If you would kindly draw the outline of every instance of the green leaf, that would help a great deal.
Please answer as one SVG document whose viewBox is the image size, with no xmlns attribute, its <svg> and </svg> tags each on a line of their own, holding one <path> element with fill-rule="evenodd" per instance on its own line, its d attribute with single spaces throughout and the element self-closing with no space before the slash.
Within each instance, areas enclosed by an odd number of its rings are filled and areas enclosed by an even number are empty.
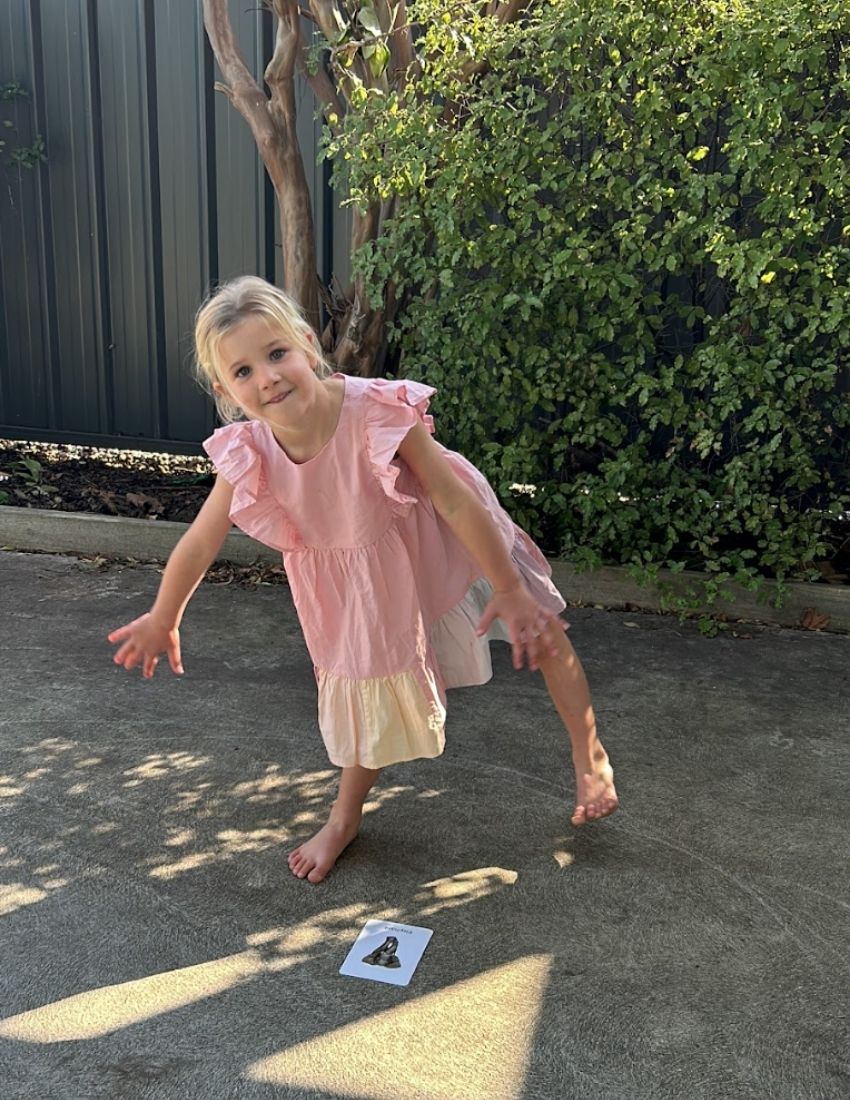
<svg viewBox="0 0 850 1100">
<path fill-rule="evenodd" d="M 371 44 L 363 47 L 363 54 L 367 61 L 372 76 L 376 79 L 382 75 L 386 68 L 391 56 L 389 48 L 382 42 Z"/>
<path fill-rule="evenodd" d="M 364 3 L 357 14 L 357 21 L 371 34 L 375 36 L 379 36 L 383 33 L 380 21 L 374 8 L 371 3 Z"/>
</svg>

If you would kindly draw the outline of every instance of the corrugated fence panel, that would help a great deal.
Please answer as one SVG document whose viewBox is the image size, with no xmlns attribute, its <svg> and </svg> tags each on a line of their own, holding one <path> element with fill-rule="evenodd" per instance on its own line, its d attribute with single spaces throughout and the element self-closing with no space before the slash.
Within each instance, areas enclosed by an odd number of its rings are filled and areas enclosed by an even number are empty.
<svg viewBox="0 0 850 1100">
<path fill-rule="evenodd" d="M 275 199 L 246 122 L 212 82 L 220 78 L 204 33 L 200 0 L 2 0 L 0 7 L 0 83 L 18 79 L 31 97 L 5 106 L 4 117 L 13 118 L 22 144 L 39 131 L 46 142 L 48 162 L 34 171 L 4 169 L 0 201 L 0 434 L 130 445 L 195 444 L 214 424 L 212 405 L 191 380 L 191 333 L 195 309 L 211 284 L 248 271 L 280 282 L 282 265 Z M 326 168 L 315 163 L 321 126 L 314 119 L 314 99 L 305 84 L 298 91 L 298 130 L 313 199 L 320 274 L 328 279 L 335 258 L 340 282 L 348 278 L 347 219 L 329 193 Z M 233 27 L 247 65 L 260 81 L 273 47 L 273 18 L 263 6 L 229 0 Z"/>
<path fill-rule="evenodd" d="M 191 376 L 193 315 L 218 270 L 216 219 L 216 180 L 213 166 L 215 153 L 212 115 L 213 75 L 211 52 L 205 38 L 200 8 L 181 0 L 157 0 L 155 31 L 156 82 L 158 110 L 158 172 L 160 201 L 162 274 L 162 340 L 168 368 L 166 393 L 168 434 L 179 439 L 200 439 L 209 434 L 215 424 L 212 401 L 201 392 Z M 250 194 L 241 200 L 253 206 Z"/>
<path fill-rule="evenodd" d="M 53 418 L 49 398 L 49 370 L 43 369 L 50 359 L 47 345 L 45 289 L 43 285 L 40 240 L 41 229 L 39 176 L 24 169 L 1 168 L 3 186 L 0 192 L 0 272 L 2 279 L 0 298 L 0 420 L 13 425 L 51 425 Z M 0 83 L 16 80 L 25 88 L 34 88 L 33 42 L 27 0 L 11 0 L 0 7 Z M 33 121 L 34 98 L 7 102 L 4 114 L 17 129 L 3 134 L 8 140 L 13 133 L 24 144 L 29 144 L 36 130 Z"/>
<path fill-rule="evenodd" d="M 55 278 L 55 293 L 49 306 L 55 314 L 58 345 L 54 350 L 58 367 L 57 428 L 72 423 L 79 432 L 96 433 L 109 429 L 105 387 L 101 289 L 104 273 L 101 268 L 100 235 L 105 229 L 97 220 L 98 189 L 103 183 L 97 178 L 94 154 L 92 75 L 95 29 L 89 18 L 91 10 L 85 3 L 69 4 L 64 0 L 41 0 L 41 22 L 45 139 L 50 154 L 42 172 L 49 179 L 50 207 L 46 261 Z"/>
<path fill-rule="evenodd" d="M 155 438 L 161 436 L 157 380 L 156 330 L 152 275 L 153 241 L 151 211 L 151 177 L 148 150 L 149 122 L 146 91 L 144 10 L 133 0 L 113 0 L 97 7 L 98 85 L 98 133 L 95 146 L 101 167 L 105 234 L 104 266 L 107 274 L 102 288 L 107 337 L 105 354 L 112 397 L 107 432 Z"/>
</svg>

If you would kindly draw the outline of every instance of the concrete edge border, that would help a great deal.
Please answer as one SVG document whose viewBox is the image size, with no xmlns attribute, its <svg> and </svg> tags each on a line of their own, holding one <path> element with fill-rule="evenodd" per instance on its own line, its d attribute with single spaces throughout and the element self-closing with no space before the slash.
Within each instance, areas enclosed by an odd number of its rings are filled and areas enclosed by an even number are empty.
<svg viewBox="0 0 850 1100">
<path fill-rule="evenodd" d="M 180 523 L 78 513 L 0 506 L 0 549 L 54 553 L 98 554 L 108 557 L 164 560 L 188 526 Z M 829 620 L 825 631 L 850 634 L 850 588 L 796 582 L 789 584 L 782 608 L 775 608 L 768 602 L 772 586 L 767 586 L 762 600 L 738 586 L 729 585 L 734 601 L 716 603 L 707 613 L 724 614 L 730 618 L 786 627 L 799 627 L 802 615 L 810 609 Z M 608 608 L 653 611 L 665 610 L 661 594 L 656 587 L 641 587 L 629 577 L 625 568 L 605 567 L 581 573 L 568 563 L 552 560 L 553 580 L 570 602 Z M 258 561 L 280 563 L 280 554 L 238 531 L 230 533 L 225 541 L 218 559 L 245 565 Z M 704 578 L 699 573 L 663 573 L 661 579 L 679 591 Z"/>
</svg>

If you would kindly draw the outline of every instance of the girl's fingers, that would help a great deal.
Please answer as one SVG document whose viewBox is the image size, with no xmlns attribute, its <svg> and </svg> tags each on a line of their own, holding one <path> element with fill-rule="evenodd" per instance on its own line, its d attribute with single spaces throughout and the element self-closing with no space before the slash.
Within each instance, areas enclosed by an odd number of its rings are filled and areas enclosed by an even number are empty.
<svg viewBox="0 0 850 1100">
<path fill-rule="evenodd" d="M 497 612 L 489 606 L 485 609 L 479 622 L 477 628 L 476 633 L 480 636 L 484 635 L 497 616 Z"/>
<path fill-rule="evenodd" d="M 555 615 L 551 615 L 537 620 L 531 628 L 522 629 L 518 634 L 528 659 L 528 665 L 531 670 L 539 670 L 540 662 L 546 658 L 559 656 L 560 652 L 557 642 L 557 634 L 552 633 L 559 628 L 566 630 L 566 624 Z"/>
<path fill-rule="evenodd" d="M 535 636 L 528 648 L 529 658 L 529 666 L 532 671 L 538 670 L 540 662 L 547 654 L 547 646 L 542 633 L 538 636 Z"/>
<path fill-rule="evenodd" d="M 129 624 L 113 631 L 107 635 L 107 638 L 110 643 L 116 643 L 123 640 L 128 636 L 130 628 Z"/>
<path fill-rule="evenodd" d="M 563 626 L 562 622 L 558 617 L 553 615 L 548 618 L 544 629 L 541 633 L 547 656 L 555 657 L 559 655 L 559 651 L 556 639 L 558 626 Z"/>
<path fill-rule="evenodd" d="M 517 639 L 514 648 L 519 650 L 518 659 L 515 651 L 514 667 L 518 669 L 523 668 L 524 658 L 527 660 L 529 669 L 533 671 L 537 669 L 537 657 L 538 647 L 536 630 L 529 628 L 518 630 Z"/>
<path fill-rule="evenodd" d="M 134 647 L 129 653 L 126 659 L 123 663 L 124 668 L 129 671 L 137 667 L 144 660 L 144 655 L 139 650 Z"/>
<path fill-rule="evenodd" d="M 159 655 L 150 656 L 139 650 L 132 642 L 128 641 L 117 651 L 113 659 L 116 665 L 122 666 L 125 670 L 130 671 L 141 665 L 144 678 L 151 678 L 159 662 Z"/>
</svg>

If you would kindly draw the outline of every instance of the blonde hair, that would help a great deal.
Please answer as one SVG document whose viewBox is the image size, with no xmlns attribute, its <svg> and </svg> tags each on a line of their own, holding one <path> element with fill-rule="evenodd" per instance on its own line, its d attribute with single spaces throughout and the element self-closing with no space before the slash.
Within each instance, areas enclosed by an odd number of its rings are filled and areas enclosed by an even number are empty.
<svg viewBox="0 0 850 1100">
<path fill-rule="evenodd" d="M 242 276 L 225 283 L 210 293 L 198 310 L 195 320 L 195 372 L 198 382 L 214 398 L 220 418 L 226 424 L 243 418 L 242 410 L 224 394 L 216 394 L 212 386 L 216 382 L 226 385 L 218 364 L 218 348 L 222 339 L 249 316 L 259 316 L 281 330 L 287 340 L 306 355 L 315 368 L 318 378 L 330 377 L 332 369 L 323 357 L 315 334 L 296 303 L 281 290 L 257 276 Z"/>
</svg>

